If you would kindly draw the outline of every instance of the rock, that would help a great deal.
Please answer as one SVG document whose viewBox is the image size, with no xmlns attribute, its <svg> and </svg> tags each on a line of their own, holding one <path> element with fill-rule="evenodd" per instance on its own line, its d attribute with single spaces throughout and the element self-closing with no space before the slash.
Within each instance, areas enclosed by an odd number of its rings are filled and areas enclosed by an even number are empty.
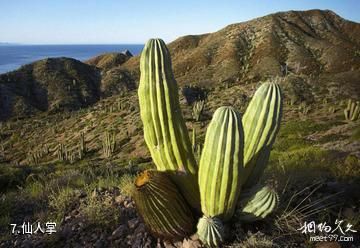
<svg viewBox="0 0 360 248">
<path fill-rule="evenodd" d="M 128 50 L 126 50 L 121 53 L 127 56 L 132 57 L 133 57 L 133 54 Z"/>
<path fill-rule="evenodd" d="M 107 247 L 106 244 L 108 242 L 104 241 L 106 240 L 100 239 L 96 241 L 94 245 L 95 248 L 100 248 Z"/>
<path fill-rule="evenodd" d="M 26 248 L 31 248 L 32 246 L 32 244 L 30 240 L 24 240 L 21 245 L 21 247 Z"/>
<path fill-rule="evenodd" d="M 196 232 L 195 235 L 194 233 L 191 237 L 190 236 L 191 240 L 195 241 L 199 240 L 199 238 Z"/>
<path fill-rule="evenodd" d="M 65 215 L 64 221 L 66 222 L 70 220 L 71 220 L 72 216 L 70 215 L 66 216 Z"/>
<path fill-rule="evenodd" d="M 115 197 L 115 202 L 119 204 L 125 203 L 124 202 L 126 198 L 126 197 L 122 195 L 118 195 L 120 196 Z"/>
<path fill-rule="evenodd" d="M 139 223 L 139 219 L 138 218 L 134 218 L 128 221 L 128 226 L 131 230 L 132 229 L 136 228 Z"/>
<path fill-rule="evenodd" d="M 163 247 L 168 248 L 176 248 L 176 245 L 175 247 L 173 243 L 172 245 L 172 243 L 168 241 L 164 241 L 163 243 Z"/>
<path fill-rule="evenodd" d="M 201 247 L 201 244 L 199 240 L 185 239 L 184 240 L 182 244 L 182 248 L 197 248 Z"/>
<path fill-rule="evenodd" d="M 117 229 L 113 231 L 111 238 L 114 239 L 118 239 L 124 236 L 126 233 L 127 228 L 126 225 L 122 224 L 124 225 L 120 225 Z"/>
<path fill-rule="evenodd" d="M 341 248 L 340 244 L 337 242 L 319 242 L 316 246 L 316 248 Z"/>
<path fill-rule="evenodd" d="M 98 190 L 96 189 L 94 189 L 91 195 L 92 198 L 96 198 L 98 194 Z"/>
<path fill-rule="evenodd" d="M 135 228 L 134 234 L 142 233 L 146 232 L 146 228 L 144 224 L 142 222 L 141 225 L 140 223 L 136 229 Z"/>
</svg>

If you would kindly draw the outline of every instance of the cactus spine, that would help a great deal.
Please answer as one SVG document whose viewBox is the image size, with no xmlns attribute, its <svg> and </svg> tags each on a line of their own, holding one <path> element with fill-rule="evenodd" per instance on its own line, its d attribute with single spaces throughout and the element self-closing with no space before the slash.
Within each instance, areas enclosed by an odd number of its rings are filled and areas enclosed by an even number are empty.
<svg viewBox="0 0 360 248">
<path fill-rule="evenodd" d="M 136 206 L 144 221 L 147 226 L 156 236 L 172 239 L 178 239 L 191 234 L 194 228 L 194 219 L 189 207 L 175 185 L 170 179 L 166 172 L 152 171 L 146 170 L 135 179 L 135 189 L 133 194 Z"/>
<path fill-rule="evenodd" d="M 360 115 L 360 106 L 359 101 L 356 102 L 349 98 L 347 107 L 344 111 L 345 119 L 349 121 L 354 121 L 358 119 Z"/>
<path fill-rule="evenodd" d="M 273 189 L 268 186 L 261 187 L 256 186 L 248 192 L 242 194 L 243 197 L 240 202 L 240 208 L 236 211 L 239 215 L 239 219 L 246 222 L 250 222 L 262 219 L 269 215 L 276 207 L 278 205 L 279 199 L 278 195 Z"/>
<path fill-rule="evenodd" d="M 244 138 L 241 118 L 240 114 L 231 107 L 221 107 L 216 110 L 207 130 L 204 146 L 200 160 L 199 173 L 199 181 L 201 204 L 202 211 L 204 216 L 200 221 L 198 227 L 198 234 L 200 239 L 206 244 L 210 246 L 216 245 L 222 241 L 221 235 L 212 235 L 224 233 L 217 229 L 223 225 L 213 225 L 216 221 L 209 221 L 205 218 L 218 218 L 222 221 L 228 221 L 233 215 L 240 191 L 241 182 L 240 175 L 243 171 L 243 158 Z"/>
<path fill-rule="evenodd" d="M 242 180 L 245 184 L 245 188 L 255 184 L 261 176 L 269 158 L 271 148 L 274 142 L 280 126 L 282 110 L 282 96 L 279 84 L 269 82 L 271 83 L 263 83 L 255 93 L 247 108 L 242 120 L 244 127 L 245 142 L 244 147 L 244 160 L 245 172 Z"/>
<path fill-rule="evenodd" d="M 176 183 L 181 191 L 192 207 L 199 208 L 199 196 L 197 180 L 197 167 L 187 129 L 181 112 L 178 94 L 178 87 L 172 72 L 170 54 L 164 42 L 160 39 L 150 39 L 145 46 L 142 52 L 140 62 L 140 68 L 141 74 L 138 92 L 141 118 L 144 126 L 144 138 L 156 166 L 159 171 L 164 171 L 168 170 L 173 171 L 182 172 L 182 176 L 174 178 Z"/>
</svg>

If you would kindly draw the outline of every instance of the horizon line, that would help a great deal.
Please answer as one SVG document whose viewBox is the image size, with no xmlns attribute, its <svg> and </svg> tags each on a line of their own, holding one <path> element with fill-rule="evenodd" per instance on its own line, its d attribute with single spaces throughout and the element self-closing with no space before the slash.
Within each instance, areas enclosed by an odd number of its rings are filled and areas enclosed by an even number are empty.
<svg viewBox="0 0 360 248">
<path fill-rule="evenodd" d="M 30 45 L 28 46 L 37 45 L 145 45 L 145 43 L 28 43 L 10 42 L 0 42 L 0 46 L 3 45 L 14 45 L 25 46 Z"/>
</svg>

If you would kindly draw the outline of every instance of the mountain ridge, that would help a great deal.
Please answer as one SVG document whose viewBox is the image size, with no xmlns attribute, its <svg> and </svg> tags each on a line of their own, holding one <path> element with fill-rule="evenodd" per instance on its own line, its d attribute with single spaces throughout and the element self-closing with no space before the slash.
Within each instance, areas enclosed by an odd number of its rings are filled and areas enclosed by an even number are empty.
<svg viewBox="0 0 360 248">
<path fill-rule="evenodd" d="M 209 89 L 225 85 L 250 84 L 278 77 L 291 76 L 296 81 L 311 81 L 311 85 L 326 88 L 327 83 L 339 89 L 342 97 L 352 97 L 357 98 L 360 94 L 360 88 L 356 79 L 360 77 L 360 23 L 345 20 L 331 10 L 309 10 L 307 11 L 294 11 L 278 12 L 244 22 L 230 24 L 215 32 L 197 35 L 189 35 L 180 37 L 168 44 L 172 58 L 175 77 L 181 87 L 193 85 Z M 98 101 L 101 97 L 107 97 L 136 89 L 136 83 L 139 79 L 139 56 L 129 56 L 122 53 L 110 53 L 95 57 L 82 64 L 90 65 L 88 73 L 94 74 L 98 73 L 98 91 L 95 98 L 90 101 L 90 105 Z M 9 90 L 3 90 L 0 99 L 2 106 L 7 106 L 6 113 L 0 113 L 3 119 L 20 115 L 19 111 L 11 112 L 12 106 L 21 105 L 29 105 L 27 101 L 23 101 L 23 96 L 13 91 L 15 102 L 4 104 L 4 94 Z M 4 75 L 13 75 L 13 79 L 21 77 L 24 73 L 21 68 L 17 70 L 0 76 L 0 86 L 4 89 L 11 77 Z M 18 88 L 32 80 L 30 76 L 19 81 L 13 80 Z M 35 112 L 48 111 L 52 108 L 35 108 Z M 72 111 L 89 104 L 75 104 Z M 44 70 L 40 73 L 44 75 L 54 73 Z M 84 80 L 85 85 L 92 82 Z M 51 85 L 50 81 L 43 85 Z M 35 104 L 29 104 L 32 109 Z M 4 112 L 4 107 L 0 111 Z"/>
</svg>

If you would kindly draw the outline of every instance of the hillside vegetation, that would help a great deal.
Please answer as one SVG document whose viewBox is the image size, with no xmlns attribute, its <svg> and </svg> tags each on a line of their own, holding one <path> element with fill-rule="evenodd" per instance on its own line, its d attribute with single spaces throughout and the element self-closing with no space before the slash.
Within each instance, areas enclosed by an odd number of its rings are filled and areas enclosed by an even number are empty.
<svg viewBox="0 0 360 248">
<path fill-rule="evenodd" d="M 281 205 L 270 218 L 250 226 L 240 225 L 234 218 L 227 247 L 322 247 L 297 230 L 306 221 L 334 223 L 339 217 L 359 230 L 360 216 L 360 140 L 360 120 L 345 120 L 344 113 L 349 99 L 360 101 L 360 24 L 345 20 L 331 11 L 312 10 L 303 12 L 293 11 L 273 14 L 246 22 L 230 25 L 214 33 L 181 37 L 169 44 L 175 76 L 178 83 L 181 107 L 189 132 L 197 130 L 196 144 L 203 144 L 207 126 L 217 108 L 224 105 L 231 105 L 242 113 L 262 81 L 273 80 L 280 84 L 285 97 L 283 119 L 263 181 L 271 181 L 280 193 Z M 196 238 L 174 243 L 155 239 L 145 228 L 135 209 L 128 187 L 135 175 L 145 168 L 154 168 L 144 140 L 139 111 L 137 88 L 139 76 L 139 58 L 121 54 L 104 54 L 84 63 L 70 58 L 58 58 L 41 60 L 0 76 L 0 247 L 24 246 L 47 247 L 153 247 L 160 247 L 201 247 Z M 57 233 L 52 235 L 11 235 L 9 223 L 21 224 L 25 221 L 38 222 L 57 221 Z M 193 105 L 201 99 L 206 101 L 198 120 L 194 118 Z M 360 244 L 359 238 L 353 242 L 333 243 L 334 247 L 355 247 Z"/>
</svg>

